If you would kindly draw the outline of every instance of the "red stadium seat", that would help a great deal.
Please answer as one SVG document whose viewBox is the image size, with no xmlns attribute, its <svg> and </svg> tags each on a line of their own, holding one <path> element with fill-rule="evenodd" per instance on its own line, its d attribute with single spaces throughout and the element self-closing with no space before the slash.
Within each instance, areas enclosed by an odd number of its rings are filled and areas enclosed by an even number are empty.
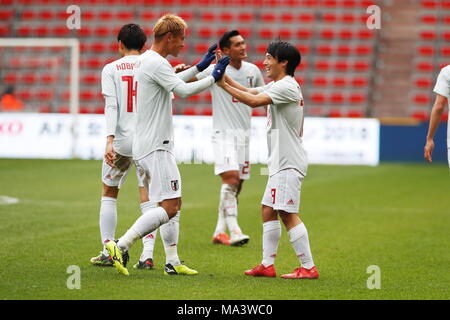
<svg viewBox="0 0 450 320">
<path fill-rule="evenodd" d="M 335 76 L 332 82 L 334 87 L 345 87 L 347 84 L 347 79 L 345 77 L 341 77 L 337 76 L 336 78 Z"/>
<path fill-rule="evenodd" d="M 421 1 L 421 5 L 424 9 L 428 10 L 432 10 L 437 9 L 437 1 L 433 0 L 423 0 Z"/>
<path fill-rule="evenodd" d="M 181 18 L 188 22 L 193 19 L 193 13 L 189 11 L 183 11 L 178 14 Z"/>
<path fill-rule="evenodd" d="M 41 113 L 49 113 L 51 112 L 51 108 L 48 106 L 41 106 L 40 108 L 39 106 L 38 112 Z"/>
<path fill-rule="evenodd" d="M 339 60 L 341 61 L 336 61 L 334 64 L 334 68 L 335 70 L 340 72 L 344 72 L 348 71 L 350 67 L 348 62 L 344 60 Z"/>
<path fill-rule="evenodd" d="M 104 10 L 103 10 L 98 13 L 98 17 L 100 20 L 107 21 L 112 20 L 114 19 L 114 15 L 113 12 Z"/>
<path fill-rule="evenodd" d="M 278 36 L 283 40 L 290 40 L 292 37 L 292 31 L 288 29 L 280 29 L 278 32 Z"/>
<path fill-rule="evenodd" d="M 198 36 L 202 38 L 209 38 L 213 37 L 213 30 L 211 28 L 205 27 L 203 27 L 198 30 Z"/>
<path fill-rule="evenodd" d="M 212 108 L 208 107 L 206 107 L 202 109 L 201 114 L 201 115 L 206 116 L 212 116 Z"/>
<path fill-rule="evenodd" d="M 434 67 L 432 63 L 428 61 L 421 61 L 416 63 L 416 70 L 420 72 L 432 72 L 434 69 Z"/>
<path fill-rule="evenodd" d="M 94 20 L 95 18 L 95 13 L 92 11 L 83 9 L 81 13 L 81 17 L 82 21 L 88 20 L 89 21 Z"/>
<path fill-rule="evenodd" d="M 216 17 L 214 13 L 212 12 L 202 12 L 200 16 L 202 22 L 206 22 L 210 23 L 215 21 Z"/>
<path fill-rule="evenodd" d="M 368 84 L 368 79 L 364 77 L 354 77 L 351 81 L 352 86 L 355 87 L 359 88 L 366 87 Z"/>
<path fill-rule="evenodd" d="M 347 56 L 351 54 L 351 47 L 349 45 L 343 44 L 345 45 L 339 45 L 336 50 L 338 55 L 345 56 Z"/>
<path fill-rule="evenodd" d="M 199 44 L 195 45 L 195 50 L 197 54 L 202 55 L 206 53 L 210 45 L 209 43 L 197 43 Z"/>
<path fill-rule="evenodd" d="M 302 56 L 309 54 L 310 50 L 310 49 L 309 45 L 303 44 L 298 44 L 300 45 L 296 45 L 297 50 L 298 49 Z"/>
<path fill-rule="evenodd" d="M 155 17 L 155 15 L 154 11 L 150 10 L 146 10 L 142 12 L 140 16 L 142 20 L 148 21 L 152 21 Z"/>
<path fill-rule="evenodd" d="M 95 28 L 94 32 L 95 36 L 100 37 L 107 37 L 111 34 L 110 33 L 111 28 L 106 26 L 100 26 L 96 28 Z"/>
<path fill-rule="evenodd" d="M 438 19 L 436 15 L 432 14 L 426 14 L 421 16 L 421 22 L 425 24 L 435 25 L 437 23 Z"/>
<path fill-rule="evenodd" d="M 34 34 L 39 37 L 44 37 L 48 36 L 50 32 L 49 27 L 45 25 L 41 25 L 34 29 Z"/>
<path fill-rule="evenodd" d="M 183 115 L 198 115 L 198 113 L 196 109 L 196 108 L 191 107 L 187 107 L 183 109 Z"/>
<path fill-rule="evenodd" d="M 264 44 L 260 44 L 256 46 L 256 51 L 260 54 L 264 55 L 267 51 L 267 44 L 263 43 Z"/>
<path fill-rule="evenodd" d="M 354 71 L 360 72 L 364 72 L 369 70 L 370 66 L 368 62 L 366 61 L 356 61 L 355 63 L 354 61 L 353 67 Z"/>
<path fill-rule="evenodd" d="M 40 76 L 40 81 L 45 84 L 52 84 L 56 83 L 57 78 L 55 74 L 49 73 L 45 73 Z"/>
<path fill-rule="evenodd" d="M 80 100 L 84 101 L 88 101 L 95 100 L 97 96 L 94 91 L 88 90 L 83 90 L 81 91 L 80 92 Z"/>
<path fill-rule="evenodd" d="M 37 90 L 35 94 L 35 98 L 39 100 L 49 100 L 53 99 L 54 95 L 54 91 L 53 90 L 43 89 L 39 89 L 41 90 Z"/>
<path fill-rule="evenodd" d="M 284 12 L 286 13 L 282 13 L 280 17 L 282 23 L 293 23 L 295 19 L 293 14 L 289 12 Z"/>
<path fill-rule="evenodd" d="M 338 18 L 336 14 L 332 12 L 327 12 L 329 13 L 324 13 L 322 16 L 322 21 L 325 23 L 329 23 L 333 24 L 337 22 Z"/>
<path fill-rule="evenodd" d="M 7 84 L 16 84 L 18 81 L 18 77 L 17 73 L 13 72 L 8 72 L 3 75 L 3 81 Z"/>
<path fill-rule="evenodd" d="M 104 114 L 104 107 L 102 106 L 98 106 L 100 107 L 95 108 L 94 113 L 97 114 Z"/>
<path fill-rule="evenodd" d="M 87 25 L 82 24 L 81 29 L 78 30 L 78 35 L 81 37 L 90 37 L 93 33 L 93 31 L 91 27 Z"/>
<path fill-rule="evenodd" d="M 37 12 L 33 10 L 27 9 L 28 10 L 23 10 L 21 16 L 22 20 L 33 20 L 37 17 L 38 13 Z"/>
<path fill-rule="evenodd" d="M 311 94 L 310 98 L 313 104 L 324 104 L 326 100 L 325 97 L 326 96 L 322 93 L 320 93 L 316 92 L 316 93 Z"/>
<path fill-rule="evenodd" d="M 263 23 L 274 23 L 276 20 L 276 15 L 273 13 L 269 12 L 267 13 L 262 13 L 261 15 L 261 19 Z"/>
<path fill-rule="evenodd" d="M 134 12 L 128 11 L 120 11 L 116 13 L 116 18 L 120 20 L 125 20 L 130 21 L 134 19 Z"/>
<path fill-rule="evenodd" d="M 366 102 L 366 95 L 365 95 L 361 93 L 351 93 L 349 98 L 349 102 L 352 104 L 361 104 Z"/>
<path fill-rule="evenodd" d="M 266 29 L 261 29 L 259 32 L 259 36 L 263 39 L 273 39 L 274 37 L 274 33 L 272 29 L 264 28 Z"/>
<path fill-rule="evenodd" d="M 253 21 L 254 17 L 252 13 L 250 12 L 240 12 L 238 15 L 238 21 L 241 23 L 251 23 Z"/>
<path fill-rule="evenodd" d="M 347 112 L 347 116 L 350 118 L 360 118 L 364 117 L 364 114 L 362 110 L 350 110 Z"/>
<path fill-rule="evenodd" d="M 17 90 L 16 93 L 19 99 L 26 100 L 31 100 L 32 98 L 32 94 L 30 90 L 26 89 L 19 89 L 21 90 Z"/>
<path fill-rule="evenodd" d="M 87 74 L 81 77 L 81 82 L 86 85 L 95 85 L 99 83 L 100 81 L 99 76 L 98 76 L 95 74 Z"/>
<path fill-rule="evenodd" d="M 340 39 L 345 40 L 352 40 L 353 38 L 353 31 L 350 29 L 344 29 L 340 31 L 339 34 Z"/>
<path fill-rule="evenodd" d="M 26 37 L 31 35 L 32 31 L 31 27 L 27 25 L 23 25 L 16 29 L 16 33 L 18 36 L 22 36 Z"/>
<path fill-rule="evenodd" d="M 35 73 L 29 72 L 27 73 L 22 74 L 22 79 L 21 79 L 23 83 L 28 84 L 30 85 L 35 83 L 36 81 L 36 77 Z"/>
<path fill-rule="evenodd" d="M 428 113 L 425 111 L 416 111 L 411 114 L 411 117 L 416 120 L 424 122 L 428 120 Z"/>
<path fill-rule="evenodd" d="M 358 35 L 358 39 L 361 40 L 369 40 L 373 38 L 374 31 L 372 30 L 362 29 L 357 33 Z"/>
<path fill-rule="evenodd" d="M 312 36 L 312 31 L 308 29 L 299 29 L 296 31 L 296 35 L 298 39 L 310 39 Z"/>
<path fill-rule="evenodd" d="M 359 45 L 355 47 L 355 53 L 360 56 L 364 56 L 372 54 L 372 47 L 367 45 Z"/>
<path fill-rule="evenodd" d="M 335 38 L 335 31 L 332 29 L 325 29 L 320 32 L 320 37 L 323 39 L 327 40 L 331 40 Z"/>
<path fill-rule="evenodd" d="M 328 116 L 334 118 L 339 118 L 343 116 L 341 110 L 339 109 L 333 109 L 329 111 Z"/>
<path fill-rule="evenodd" d="M 64 37 L 70 34 L 70 30 L 65 26 L 55 26 L 54 28 L 53 26 L 51 33 L 56 37 Z"/>
<path fill-rule="evenodd" d="M 443 46 L 445 47 L 441 47 L 440 52 L 441 56 L 444 57 L 450 57 L 450 46 Z"/>
<path fill-rule="evenodd" d="M 1 9 L 0 12 L 0 20 L 5 21 L 10 19 L 13 18 L 14 14 L 14 11 L 12 10 L 5 10 Z"/>
<path fill-rule="evenodd" d="M 67 107 L 61 107 L 58 109 L 58 113 L 61 113 L 66 114 L 70 113 L 70 109 Z"/>
<path fill-rule="evenodd" d="M 414 101 L 416 104 L 423 105 L 428 105 L 430 102 L 430 98 L 428 94 L 416 94 L 414 97 Z"/>
<path fill-rule="evenodd" d="M 338 92 L 334 93 L 333 92 L 330 96 L 330 102 L 334 104 L 343 104 L 345 100 L 344 95 L 342 93 Z"/>
<path fill-rule="evenodd" d="M 341 17 L 341 21 L 346 24 L 354 24 L 358 19 L 359 18 L 355 15 L 351 13 L 343 13 Z"/>
<path fill-rule="evenodd" d="M 107 45 L 105 43 L 101 42 L 95 42 L 91 44 L 90 49 L 95 53 L 101 53 L 106 52 L 107 48 Z"/>
<path fill-rule="evenodd" d="M 10 25 L 0 25 L 0 37 L 5 37 L 9 35 L 11 31 L 11 30 L 9 26 Z"/>
<path fill-rule="evenodd" d="M 310 13 L 300 13 L 298 17 L 298 21 L 303 24 L 313 23 L 315 20 L 314 14 Z"/>
<path fill-rule="evenodd" d="M 329 71 L 330 67 L 330 63 L 327 61 L 325 60 L 315 61 L 315 68 L 320 71 Z"/>
<path fill-rule="evenodd" d="M 333 49 L 331 45 L 326 44 L 322 44 L 317 46 L 316 50 L 319 55 L 326 55 L 328 56 L 333 54 Z"/>
<path fill-rule="evenodd" d="M 55 17 L 55 13 L 53 11 L 49 10 L 43 10 L 41 11 L 40 11 L 38 16 L 40 20 L 53 20 Z"/>
<path fill-rule="evenodd" d="M 432 83 L 430 79 L 426 77 L 422 78 L 417 78 L 414 83 L 415 83 L 415 86 L 420 89 L 429 89 L 431 87 Z"/>
<path fill-rule="evenodd" d="M 436 32 L 433 30 L 424 30 L 420 32 L 420 36 L 421 40 L 426 41 L 434 41 L 436 38 Z"/>
<path fill-rule="evenodd" d="M 313 79 L 312 83 L 314 87 L 326 87 L 328 84 L 328 79 L 325 77 L 320 76 L 313 78 Z"/>
</svg>

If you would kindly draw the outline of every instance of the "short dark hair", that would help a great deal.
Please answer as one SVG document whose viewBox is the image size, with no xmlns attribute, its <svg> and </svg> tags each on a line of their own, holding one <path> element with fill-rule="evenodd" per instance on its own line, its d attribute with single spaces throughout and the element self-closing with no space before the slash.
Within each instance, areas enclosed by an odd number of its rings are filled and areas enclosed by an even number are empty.
<svg viewBox="0 0 450 320">
<path fill-rule="evenodd" d="M 131 23 L 123 26 L 118 33 L 117 40 L 122 42 L 125 47 L 130 50 L 134 49 L 137 50 L 141 50 L 147 41 L 147 37 L 144 31 L 140 26 L 136 24 Z"/>
<path fill-rule="evenodd" d="M 277 62 L 288 61 L 286 68 L 286 74 L 287 74 L 293 77 L 297 67 L 301 62 L 301 55 L 298 49 L 294 46 L 288 42 L 282 41 L 276 41 L 271 43 L 268 47 L 267 52 L 275 58 L 279 61 Z"/>
<path fill-rule="evenodd" d="M 226 31 L 222 36 L 219 41 L 219 45 L 220 49 L 226 48 L 230 48 L 231 46 L 231 40 L 229 40 L 233 37 L 240 35 L 239 31 L 235 30 L 230 30 L 232 31 Z"/>
</svg>

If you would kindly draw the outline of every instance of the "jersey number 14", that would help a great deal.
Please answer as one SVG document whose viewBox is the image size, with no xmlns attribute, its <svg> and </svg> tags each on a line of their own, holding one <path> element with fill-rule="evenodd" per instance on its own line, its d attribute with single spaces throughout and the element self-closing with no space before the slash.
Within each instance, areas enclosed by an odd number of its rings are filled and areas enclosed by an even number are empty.
<svg viewBox="0 0 450 320">
<path fill-rule="evenodd" d="M 137 82 L 138 81 L 134 82 L 134 89 L 133 86 L 133 76 L 122 76 L 122 81 L 128 82 L 127 83 L 127 112 L 133 112 L 133 97 L 136 98 L 137 86 Z"/>
</svg>

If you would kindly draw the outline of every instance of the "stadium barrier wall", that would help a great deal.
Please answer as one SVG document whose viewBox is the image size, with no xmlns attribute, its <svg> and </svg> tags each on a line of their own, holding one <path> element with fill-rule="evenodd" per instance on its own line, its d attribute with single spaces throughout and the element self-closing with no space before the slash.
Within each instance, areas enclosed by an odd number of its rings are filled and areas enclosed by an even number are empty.
<svg viewBox="0 0 450 320">
<path fill-rule="evenodd" d="M 102 159 L 104 150 L 106 126 L 104 116 L 100 115 L 81 114 L 74 117 L 69 114 L 2 113 L 0 117 L 0 158 L 38 158 L 69 159 L 74 157 L 84 159 Z M 378 120 L 371 119 L 305 118 L 304 143 L 310 163 L 321 164 L 352 164 L 376 166 L 379 162 L 379 145 L 380 125 Z M 212 125 L 212 119 L 208 116 L 174 116 L 175 142 L 175 155 L 178 163 L 213 163 L 213 154 L 211 141 Z M 252 122 L 250 149 L 250 163 L 267 163 L 266 125 L 267 121 L 265 117 L 253 117 Z M 72 129 L 75 121 L 77 129 Z"/>
</svg>

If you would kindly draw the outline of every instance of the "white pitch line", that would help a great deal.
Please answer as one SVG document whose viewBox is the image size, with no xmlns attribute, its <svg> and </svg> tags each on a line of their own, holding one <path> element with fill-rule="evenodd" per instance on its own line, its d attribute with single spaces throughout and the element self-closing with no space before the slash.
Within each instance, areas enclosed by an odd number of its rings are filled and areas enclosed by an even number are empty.
<svg viewBox="0 0 450 320">
<path fill-rule="evenodd" d="M 0 205 L 6 205 L 15 204 L 19 202 L 19 199 L 2 195 L 0 195 Z"/>
</svg>

